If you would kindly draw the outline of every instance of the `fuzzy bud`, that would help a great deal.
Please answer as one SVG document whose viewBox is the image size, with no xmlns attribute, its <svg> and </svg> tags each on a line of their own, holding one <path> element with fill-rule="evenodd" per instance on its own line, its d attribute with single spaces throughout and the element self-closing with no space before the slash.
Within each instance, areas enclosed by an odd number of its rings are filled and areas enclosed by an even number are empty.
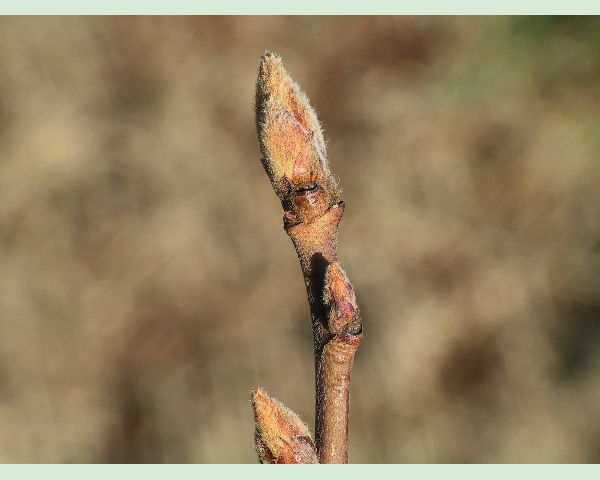
<svg viewBox="0 0 600 480">
<path fill-rule="evenodd" d="M 257 388 L 252 393 L 252 403 L 255 415 L 255 446 L 261 463 L 301 464 L 319 463 L 313 440 L 307 427 L 297 415 L 277 400 L 271 397 L 262 388 Z"/>
<path fill-rule="evenodd" d="M 309 223 L 320 216 L 339 200 L 340 191 L 330 171 L 321 127 L 316 114 L 305 95 L 291 78 L 285 69 L 279 56 L 267 51 L 262 57 L 257 81 L 256 96 L 256 120 L 263 165 L 275 191 L 282 203 L 284 209 L 297 222 Z"/>
</svg>

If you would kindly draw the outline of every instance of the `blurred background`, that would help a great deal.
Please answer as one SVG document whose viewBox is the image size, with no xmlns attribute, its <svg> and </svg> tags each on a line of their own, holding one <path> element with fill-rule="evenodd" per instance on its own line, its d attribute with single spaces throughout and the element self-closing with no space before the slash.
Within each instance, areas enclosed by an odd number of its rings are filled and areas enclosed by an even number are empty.
<svg viewBox="0 0 600 480">
<path fill-rule="evenodd" d="M 263 50 L 279 51 L 290 73 L 308 93 L 324 124 L 332 170 L 340 179 L 347 207 L 340 229 L 340 260 L 354 283 L 363 313 L 366 339 L 357 356 L 353 375 L 350 462 L 600 462 L 600 20 L 595 17 L 374 17 L 123 17 L 1 18 L 0 24 L 0 462 L 255 462 L 250 389 L 260 384 L 314 427 L 312 338 L 304 286 L 295 252 L 282 227 L 281 208 L 260 165 L 253 110 L 254 81 Z"/>
</svg>

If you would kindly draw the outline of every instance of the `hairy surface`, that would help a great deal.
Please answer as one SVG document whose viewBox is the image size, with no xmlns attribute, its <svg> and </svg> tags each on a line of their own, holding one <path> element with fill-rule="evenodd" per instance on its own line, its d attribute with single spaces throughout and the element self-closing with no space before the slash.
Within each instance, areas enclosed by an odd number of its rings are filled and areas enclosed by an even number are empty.
<svg viewBox="0 0 600 480">
<path fill-rule="evenodd" d="M 252 393 L 252 404 L 255 415 L 255 447 L 261 463 L 281 463 L 285 464 L 296 463 L 300 464 L 313 463 L 318 463 L 315 447 L 308 428 L 296 414 L 286 407 L 279 401 L 271 397 L 262 388 L 257 388 Z"/>
<path fill-rule="evenodd" d="M 263 165 L 285 210 L 289 212 L 291 222 L 309 222 L 315 219 L 339 200 L 340 191 L 330 171 L 321 127 L 316 114 L 305 95 L 291 78 L 285 69 L 279 56 L 267 51 L 262 57 L 256 87 L 256 112 L 257 128 Z"/>
</svg>

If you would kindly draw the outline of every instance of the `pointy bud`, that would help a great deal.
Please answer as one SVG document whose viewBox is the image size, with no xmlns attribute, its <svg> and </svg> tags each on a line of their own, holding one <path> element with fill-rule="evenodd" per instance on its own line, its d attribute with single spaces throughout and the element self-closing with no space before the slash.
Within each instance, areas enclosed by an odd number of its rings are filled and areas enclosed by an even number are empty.
<svg viewBox="0 0 600 480">
<path fill-rule="evenodd" d="M 323 295 L 323 302 L 331 308 L 328 327 L 331 333 L 336 334 L 340 333 L 344 328 L 354 335 L 359 334 L 361 329 L 360 320 L 360 312 L 358 307 L 354 290 L 346 274 L 337 261 L 328 265 L 325 273 L 325 277 Z"/>
<path fill-rule="evenodd" d="M 252 404 L 255 416 L 255 445 L 260 463 L 301 464 L 319 463 L 313 440 L 307 427 L 298 416 L 279 401 L 271 397 L 260 387 L 252 391 Z"/>
<path fill-rule="evenodd" d="M 257 81 L 256 96 L 256 120 L 263 165 L 276 193 L 279 197 L 285 210 L 290 212 L 301 222 L 309 223 L 322 214 L 339 200 L 340 191 L 330 171 L 321 127 L 316 114 L 307 97 L 286 71 L 279 56 L 267 51 L 262 57 Z"/>
</svg>

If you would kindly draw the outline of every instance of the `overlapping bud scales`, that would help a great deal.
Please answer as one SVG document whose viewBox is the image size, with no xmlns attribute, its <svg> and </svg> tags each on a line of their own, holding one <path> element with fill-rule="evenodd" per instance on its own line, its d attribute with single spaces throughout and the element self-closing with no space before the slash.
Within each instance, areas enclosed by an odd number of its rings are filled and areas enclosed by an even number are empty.
<svg viewBox="0 0 600 480">
<path fill-rule="evenodd" d="M 316 450 L 308 428 L 297 415 L 277 400 L 271 397 L 262 389 L 258 388 L 252 392 L 252 403 L 255 415 L 255 446 L 261 463 L 299 464 L 318 463 Z"/>
<path fill-rule="evenodd" d="M 286 71 L 279 56 L 267 51 L 262 57 L 257 81 L 256 96 L 256 120 L 263 165 L 285 209 L 298 216 L 300 221 L 314 219 L 314 213 L 305 213 L 306 205 L 318 205 L 321 214 L 339 199 L 339 190 L 329 168 L 321 126 L 315 112 L 306 96 Z M 296 197 L 309 197 L 306 199 L 296 199 Z"/>
<path fill-rule="evenodd" d="M 328 265 L 326 270 L 324 283 L 323 300 L 331 309 L 328 326 L 331 333 L 336 334 L 340 333 L 347 324 L 350 328 L 350 333 L 357 333 L 353 330 L 360 328 L 360 314 L 354 290 L 346 274 L 337 261 Z"/>
</svg>

